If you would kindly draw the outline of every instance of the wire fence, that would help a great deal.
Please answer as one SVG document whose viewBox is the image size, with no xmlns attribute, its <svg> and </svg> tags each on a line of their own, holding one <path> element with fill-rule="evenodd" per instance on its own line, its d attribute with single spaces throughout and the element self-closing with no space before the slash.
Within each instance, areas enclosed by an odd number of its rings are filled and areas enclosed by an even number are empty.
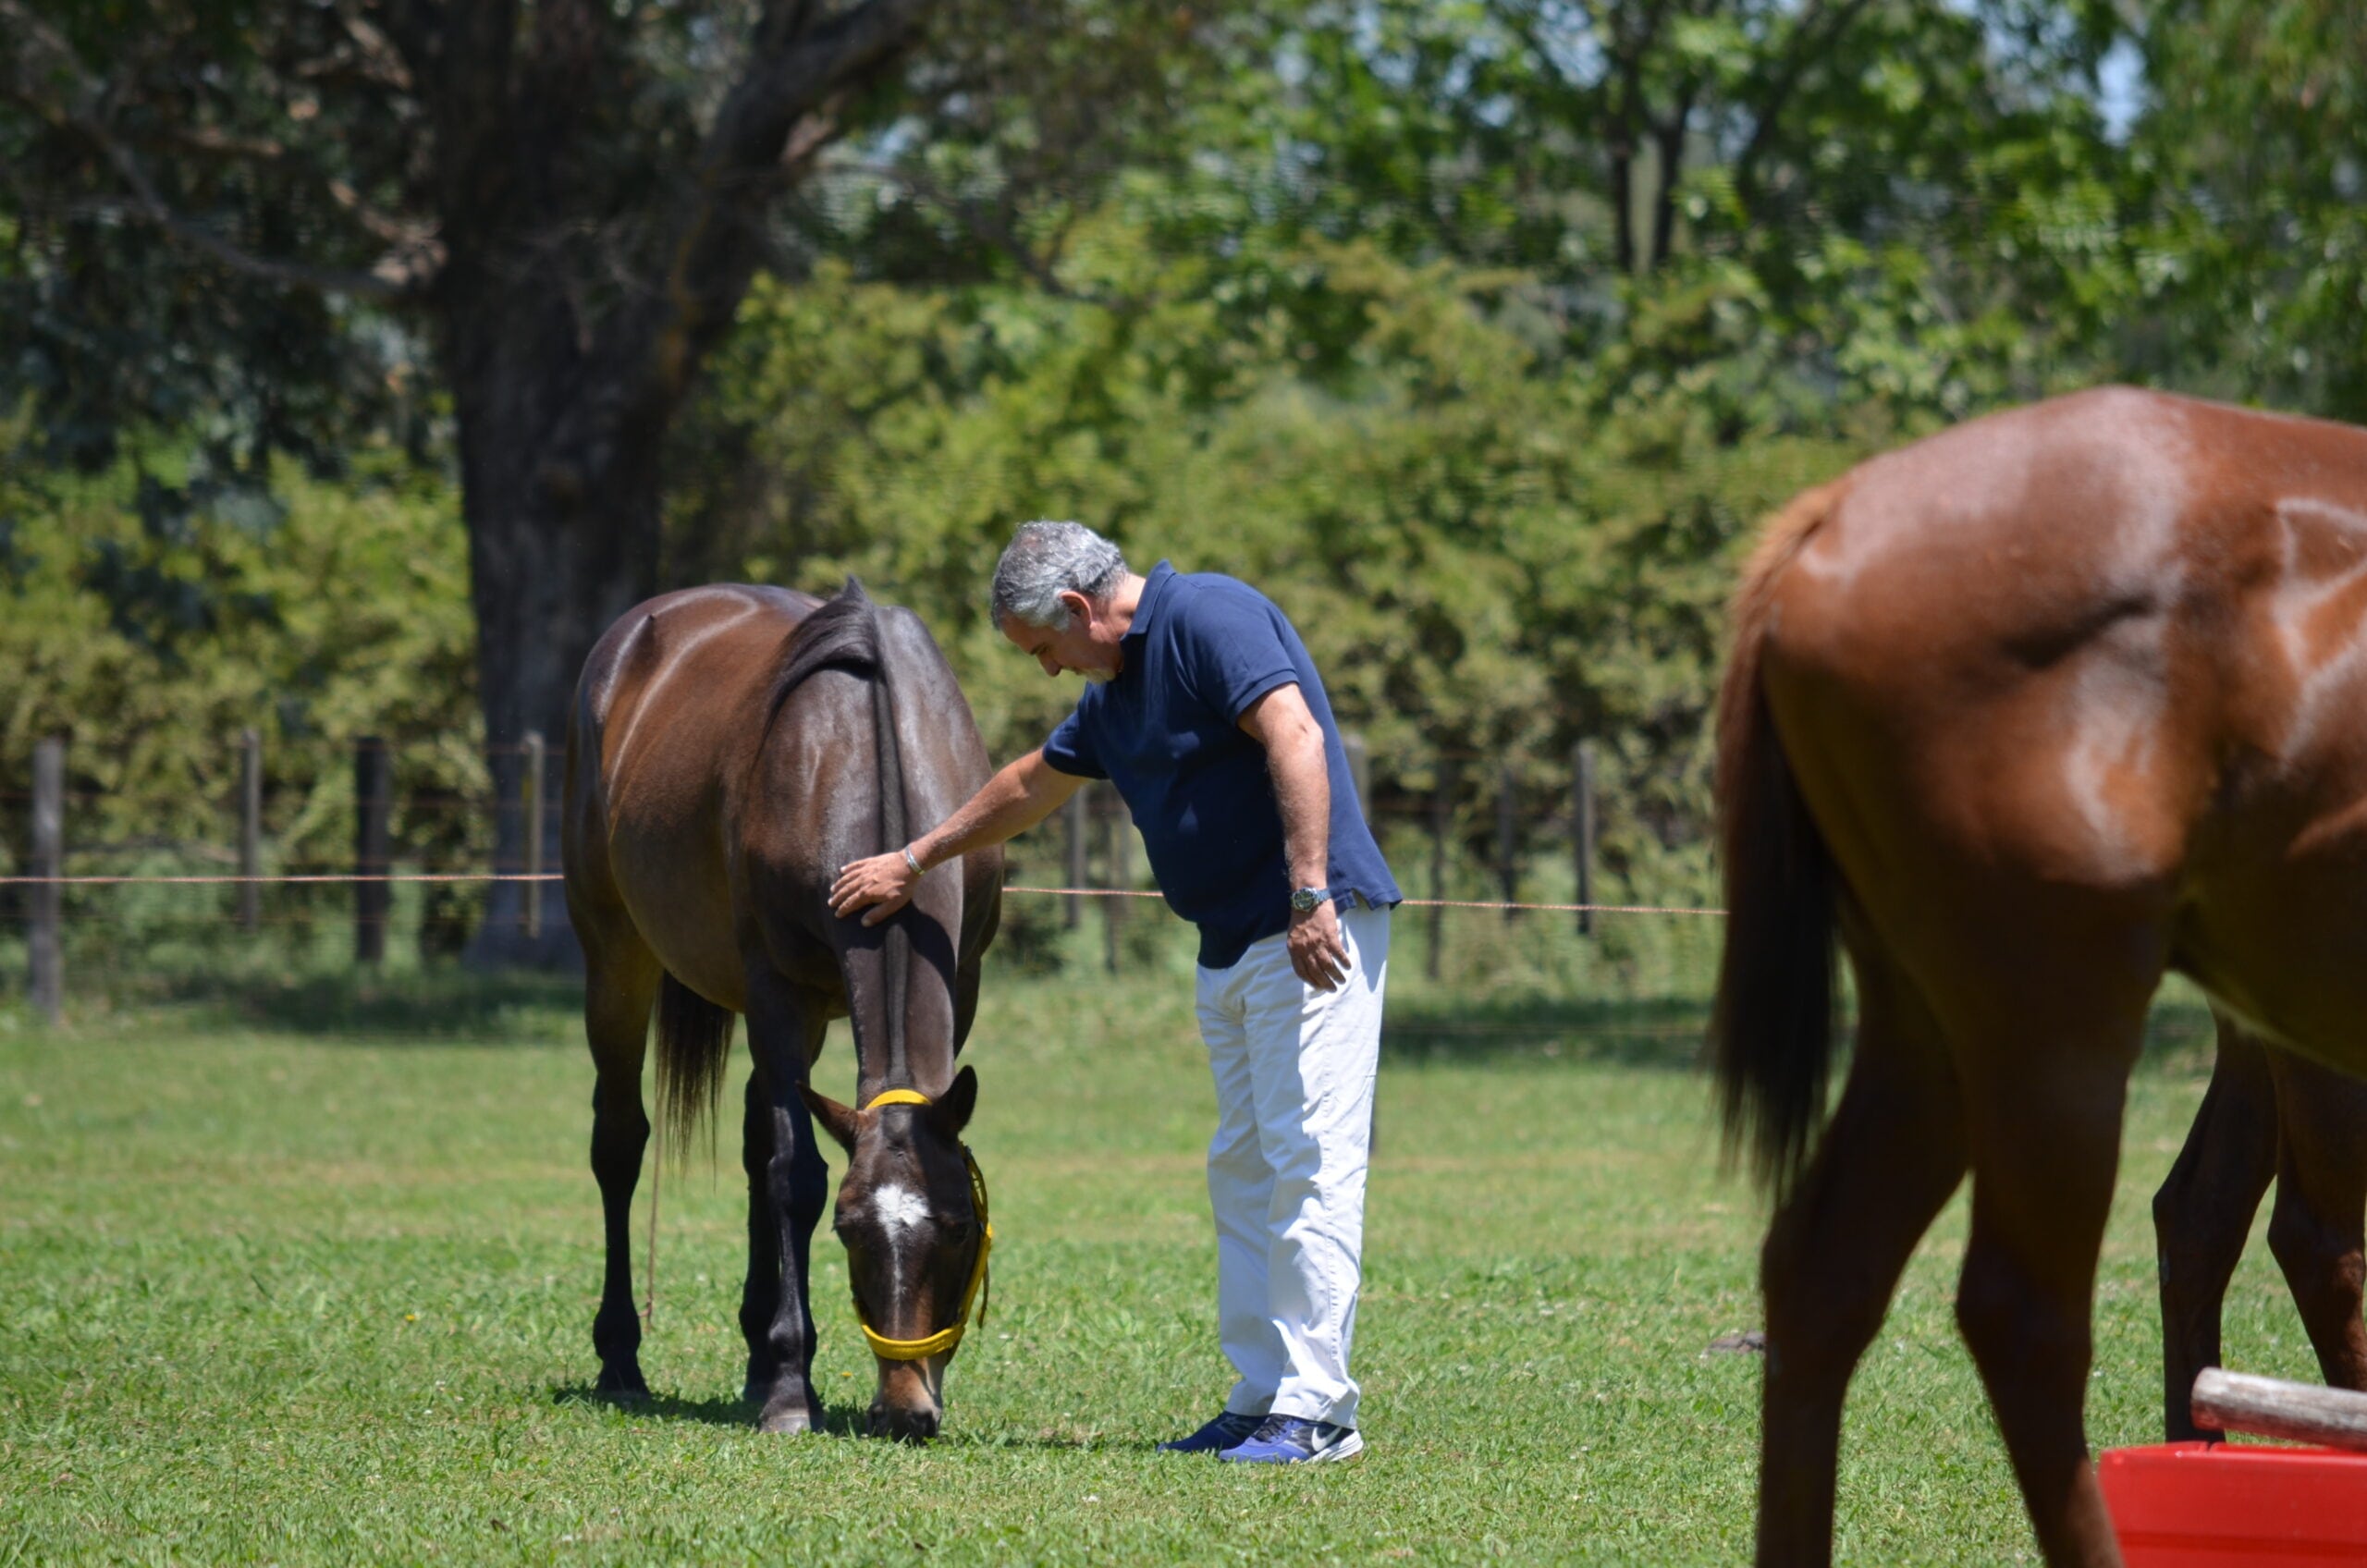
<svg viewBox="0 0 2367 1568">
<path fill-rule="evenodd" d="M 399 766 L 399 750 L 372 736 L 352 743 L 350 772 L 311 756 L 296 788 L 271 788 L 254 732 L 240 737 L 233 800 L 146 831 L 114 791 L 67 782 L 57 741 L 36 747 L 31 790 L 0 790 L 0 807 L 29 831 L 0 850 L 0 955 L 20 936 L 27 998 L 43 1015 L 57 1017 L 68 964 L 85 983 L 217 973 L 232 962 L 281 970 L 341 962 L 362 966 L 455 955 L 495 930 L 566 943 L 552 755 L 537 740 L 506 749 L 517 790 L 454 790 L 447 779 Z M 1581 744 L 1569 754 L 1562 810 L 1538 812 L 1537 758 L 1518 772 L 1502 758 L 1447 758 L 1492 766 L 1441 767 L 1428 802 L 1398 791 L 1367 816 L 1406 891 L 1424 978 L 1486 985 L 1520 970 L 1602 973 L 1627 990 L 1697 986 L 1704 966 L 1699 939 L 1598 929 L 1597 920 L 1661 919 L 1708 926 L 1722 912 L 1706 900 L 1598 898 L 1592 748 Z M 1132 919 L 1125 910 L 1159 898 L 1124 805 L 1107 785 L 1091 785 L 1008 851 L 1003 949 L 1024 967 L 1098 960 L 1110 974 L 1161 960 L 1177 922 Z M 1343 738 L 1360 800 L 1371 802 L 1363 741 Z M 1492 914 L 1505 924 L 1493 932 L 1467 918 Z M 1466 917 L 1466 930 L 1450 932 L 1448 914 Z"/>
</svg>

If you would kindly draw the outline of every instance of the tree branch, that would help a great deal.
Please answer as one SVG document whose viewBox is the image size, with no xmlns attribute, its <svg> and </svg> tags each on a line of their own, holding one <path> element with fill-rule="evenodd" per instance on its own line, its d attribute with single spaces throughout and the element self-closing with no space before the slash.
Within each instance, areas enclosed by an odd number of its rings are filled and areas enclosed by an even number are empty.
<svg viewBox="0 0 2367 1568">
<path fill-rule="evenodd" d="M 1755 112 L 1752 135 L 1735 163 L 1733 174 L 1735 197 L 1747 214 L 1756 206 L 1759 195 L 1757 167 L 1772 141 L 1779 119 L 1813 60 L 1820 58 L 1869 5 L 1871 0 L 1846 0 L 1826 17 L 1821 0 L 1808 0 L 1793 31 L 1793 43 Z"/>
<path fill-rule="evenodd" d="M 0 81 L 0 94 L 20 104 L 55 129 L 78 136 L 94 146 L 133 195 L 127 210 L 235 273 L 280 286 L 393 300 L 414 298 L 432 281 L 438 260 L 432 240 L 422 243 L 415 238 L 364 273 L 253 254 L 175 210 L 164 198 L 132 150 L 100 116 L 85 107 L 55 102 L 27 79 L 29 64 L 69 83 L 81 105 L 105 103 L 105 87 L 80 66 L 68 43 L 15 0 L 0 0 L 0 16 L 17 29 L 18 37 L 35 43 L 45 59 L 37 65 L 19 56 L 18 67 Z M 223 138 L 212 151 L 255 157 L 259 144 L 240 144 Z"/>
</svg>

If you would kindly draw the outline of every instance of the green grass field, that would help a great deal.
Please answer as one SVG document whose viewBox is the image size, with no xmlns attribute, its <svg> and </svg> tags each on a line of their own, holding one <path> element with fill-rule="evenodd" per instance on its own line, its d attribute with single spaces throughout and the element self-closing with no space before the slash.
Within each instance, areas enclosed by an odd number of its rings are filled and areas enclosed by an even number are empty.
<svg viewBox="0 0 2367 1568">
<path fill-rule="evenodd" d="M 0 1565 L 47 1561 L 1450 1562 L 1738 1562 L 1750 1536 L 1758 1360 L 1704 1354 L 1711 1338 L 1755 1322 L 1751 1264 L 1763 1215 L 1748 1187 L 1722 1178 L 1684 1006 L 1577 1009 L 1427 992 L 1405 968 L 1383 1074 L 1358 1351 L 1369 1455 L 1355 1466 L 1255 1474 L 1149 1452 L 1213 1410 L 1229 1379 L 1213 1341 L 1213 1254 L 1199 1167 L 1211 1101 L 1181 977 L 997 979 L 972 1048 L 984 1087 L 973 1140 L 993 1184 L 1000 1234 L 992 1313 L 953 1366 L 946 1437 L 924 1451 L 852 1437 L 760 1439 L 737 1399 L 743 1200 L 734 1148 L 665 1173 L 658 1313 L 643 1357 L 657 1403 L 634 1412 L 583 1400 L 598 1260 L 595 1192 L 585 1164 L 590 1073 L 562 992 L 434 977 L 278 986 L 202 1004 L 94 1012 L 53 1035 L 0 1012 Z M 2009 1562 L 2031 1554 L 2017 1500 L 1948 1306 L 1965 1218 L 1960 1197 L 1918 1257 L 1854 1390 L 1842 1482 L 1841 1552 L 1858 1562 Z M 2146 1201 L 2182 1137 L 2206 1064 L 2189 1020 L 2140 1069 L 2104 1271 L 2089 1427 L 2100 1446 L 2154 1439 L 2159 1353 Z M 2229 1355 L 2248 1369 L 2307 1378 L 2313 1363 L 2260 1246 L 2237 1280 Z M 868 1401 L 870 1368 L 846 1307 L 841 1256 L 817 1238 L 818 1375 L 840 1428 Z M 824 1085 L 847 1092 L 842 1033 L 819 1069 Z"/>
</svg>

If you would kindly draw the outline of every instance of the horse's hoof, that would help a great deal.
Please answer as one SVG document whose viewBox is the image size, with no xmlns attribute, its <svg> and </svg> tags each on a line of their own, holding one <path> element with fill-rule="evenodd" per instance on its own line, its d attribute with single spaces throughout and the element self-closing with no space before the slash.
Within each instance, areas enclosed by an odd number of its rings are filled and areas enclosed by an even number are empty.
<svg viewBox="0 0 2367 1568">
<path fill-rule="evenodd" d="M 791 1435 L 805 1434 L 815 1430 L 816 1427 L 806 1408 L 802 1403 L 788 1409 L 767 1413 L 759 1421 L 759 1430 L 765 1434 Z"/>
</svg>

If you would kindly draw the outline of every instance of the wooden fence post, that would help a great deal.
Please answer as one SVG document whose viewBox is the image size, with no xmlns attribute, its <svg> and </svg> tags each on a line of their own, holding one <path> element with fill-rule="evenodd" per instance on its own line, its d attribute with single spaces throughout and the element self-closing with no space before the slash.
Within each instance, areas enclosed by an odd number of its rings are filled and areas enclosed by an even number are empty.
<svg viewBox="0 0 2367 1568">
<path fill-rule="evenodd" d="M 1430 891 L 1434 901 L 1446 897 L 1446 855 L 1453 783 L 1453 764 L 1441 754 L 1436 765 L 1430 819 L 1431 839 Z M 1444 909 L 1435 901 L 1430 909 L 1428 950 L 1426 956 L 1426 975 L 1434 982 L 1441 977 Z"/>
<path fill-rule="evenodd" d="M 1510 761 L 1500 761 L 1498 775 L 1497 807 L 1497 855 L 1502 900 L 1509 905 L 1518 900 L 1518 859 L 1519 839 L 1515 774 Z M 1509 907 L 1502 912 L 1505 922 L 1512 922 L 1520 912 Z"/>
<path fill-rule="evenodd" d="M 360 964 L 383 962 L 391 904 L 388 816 L 391 790 L 390 755 L 383 740 L 373 735 L 357 739 L 355 753 L 356 830 L 354 860 L 355 959 Z"/>
<path fill-rule="evenodd" d="M 56 879 L 63 876 L 64 741 L 53 736 L 37 741 L 34 752 L 31 827 L 31 874 L 44 879 L 30 888 L 29 921 L 30 999 L 36 1013 L 52 1027 L 60 1022 L 62 1004 L 62 888 Z"/>
<path fill-rule="evenodd" d="M 529 879 L 521 884 L 521 924 L 524 936 L 532 940 L 541 936 L 543 883 L 535 879 L 543 874 L 546 745 L 542 733 L 532 729 L 524 735 L 524 872 Z"/>
<path fill-rule="evenodd" d="M 239 916 L 241 928 L 251 935 L 259 929 L 260 919 L 261 828 L 263 774 L 260 734 L 251 726 L 240 733 L 240 807 L 239 857 Z"/>
<path fill-rule="evenodd" d="M 1341 734 L 1343 748 L 1362 818 L 1369 829 L 1372 826 L 1373 816 L 1369 786 L 1369 762 L 1367 743 L 1360 731 L 1343 730 Z"/>
<path fill-rule="evenodd" d="M 1066 887 L 1081 889 L 1088 886 L 1089 867 L 1087 815 L 1089 785 L 1073 790 L 1063 809 Z M 1081 923 L 1085 900 L 1081 893 L 1073 892 L 1064 899 L 1064 928 L 1074 930 Z"/>
<path fill-rule="evenodd" d="M 1596 830 L 1594 748 L 1590 740 L 1576 741 L 1573 753 L 1573 838 L 1576 891 L 1576 901 L 1583 906 L 1594 903 L 1592 875 Z M 1592 911 L 1582 908 L 1577 914 L 1577 930 L 1583 936 L 1593 932 Z"/>
<path fill-rule="evenodd" d="M 1113 786 L 1105 786 L 1098 791 L 1106 802 L 1107 883 L 1110 889 L 1126 889 L 1132 883 L 1130 840 L 1133 832 L 1130 815 L 1123 800 Z M 1114 974 L 1121 967 L 1121 931 L 1125 920 L 1124 898 L 1114 893 L 1105 899 L 1105 955 L 1108 971 Z"/>
</svg>

